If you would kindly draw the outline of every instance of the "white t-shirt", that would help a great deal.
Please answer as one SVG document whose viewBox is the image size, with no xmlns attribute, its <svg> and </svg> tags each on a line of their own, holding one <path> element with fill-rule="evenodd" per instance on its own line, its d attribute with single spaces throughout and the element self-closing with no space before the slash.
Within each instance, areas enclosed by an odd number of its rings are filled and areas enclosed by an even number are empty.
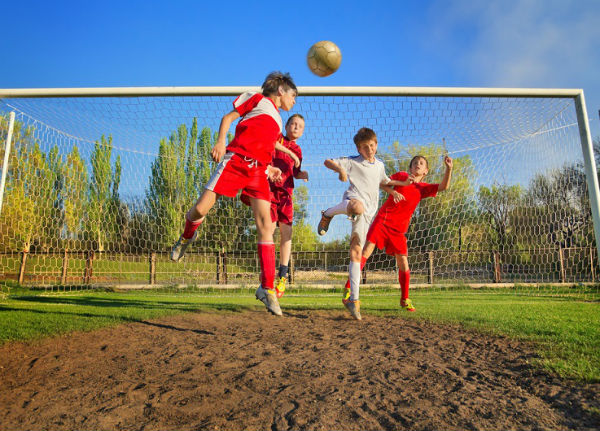
<svg viewBox="0 0 600 431">
<path fill-rule="evenodd" d="M 343 199 L 357 199 L 361 201 L 366 209 L 364 214 L 368 217 L 374 216 L 377 210 L 379 198 L 379 187 L 381 183 L 387 184 L 390 180 L 386 175 L 384 165 L 380 160 L 376 159 L 372 163 L 363 158 L 360 154 L 356 156 L 331 159 L 338 164 L 346 171 L 350 185 L 344 194 Z"/>
</svg>

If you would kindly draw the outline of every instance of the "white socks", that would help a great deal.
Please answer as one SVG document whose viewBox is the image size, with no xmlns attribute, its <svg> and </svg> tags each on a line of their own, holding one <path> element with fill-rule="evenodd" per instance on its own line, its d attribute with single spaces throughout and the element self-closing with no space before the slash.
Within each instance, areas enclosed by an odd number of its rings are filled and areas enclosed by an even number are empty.
<svg viewBox="0 0 600 431">
<path fill-rule="evenodd" d="M 347 214 L 347 208 L 349 201 L 350 200 L 344 199 L 343 201 L 336 205 L 325 210 L 324 215 L 328 217 L 332 217 L 336 215 L 343 214 Z"/>
<path fill-rule="evenodd" d="M 361 271 L 359 262 L 350 261 L 349 266 L 350 293 L 350 300 L 355 301 L 359 300 L 359 291 Z"/>
</svg>

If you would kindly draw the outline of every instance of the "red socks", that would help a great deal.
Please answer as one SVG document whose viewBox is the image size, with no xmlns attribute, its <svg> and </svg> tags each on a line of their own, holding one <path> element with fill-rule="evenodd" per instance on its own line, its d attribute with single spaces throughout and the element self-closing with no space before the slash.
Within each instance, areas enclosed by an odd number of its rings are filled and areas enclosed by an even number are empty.
<svg viewBox="0 0 600 431">
<path fill-rule="evenodd" d="M 367 259 L 366 257 L 362 256 L 361 255 L 360 270 L 362 271 L 366 263 Z M 346 289 L 350 289 L 350 282 L 349 278 L 346 282 L 345 287 Z"/>
<path fill-rule="evenodd" d="M 400 271 L 399 269 L 398 276 L 399 282 L 401 290 L 401 299 L 404 300 L 408 298 L 409 296 L 410 273 L 410 271 L 409 270 L 405 271 Z"/>
<path fill-rule="evenodd" d="M 260 274 L 260 280 L 261 286 L 265 289 L 273 289 L 273 285 L 275 276 L 275 243 L 262 243 L 258 242 L 258 253 L 261 273 Z"/>
<path fill-rule="evenodd" d="M 188 239 L 192 238 L 195 232 L 203 221 L 203 219 L 199 220 L 201 221 L 193 222 L 189 221 L 186 216 L 184 231 L 182 235 L 183 238 Z"/>
</svg>

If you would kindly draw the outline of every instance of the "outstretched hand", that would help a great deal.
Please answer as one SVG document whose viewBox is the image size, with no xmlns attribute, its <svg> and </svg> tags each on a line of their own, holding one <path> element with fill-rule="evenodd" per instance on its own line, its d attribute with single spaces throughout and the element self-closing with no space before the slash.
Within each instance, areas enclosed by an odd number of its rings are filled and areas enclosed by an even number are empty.
<svg viewBox="0 0 600 431">
<path fill-rule="evenodd" d="M 397 203 L 403 200 L 405 200 L 405 198 L 403 195 L 396 191 L 394 191 L 390 194 L 392 194 L 394 202 Z"/>
<path fill-rule="evenodd" d="M 226 145 L 217 143 L 211 150 L 211 154 L 213 161 L 218 162 L 216 163 L 220 162 L 226 151 Z"/>
</svg>

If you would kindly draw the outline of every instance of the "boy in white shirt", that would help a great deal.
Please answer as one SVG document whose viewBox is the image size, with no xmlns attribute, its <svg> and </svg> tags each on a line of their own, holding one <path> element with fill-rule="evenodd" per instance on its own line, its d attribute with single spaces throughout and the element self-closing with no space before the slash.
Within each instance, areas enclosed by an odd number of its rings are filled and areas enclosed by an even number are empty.
<svg viewBox="0 0 600 431">
<path fill-rule="evenodd" d="M 327 159 L 324 163 L 326 167 L 338 173 L 341 181 L 349 181 L 350 185 L 343 195 L 342 202 L 322 212 L 322 216 L 317 229 L 319 235 L 323 235 L 327 232 L 331 219 L 337 214 L 346 214 L 352 222 L 352 231 L 350 243 L 350 261 L 349 268 L 350 294 L 348 298 L 344 297 L 342 302 L 355 319 L 361 320 L 359 294 L 360 270 L 362 251 L 370 225 L 377 211 L 380 186 L 393 186 L 406 184 L 391 180 L 386 176 L 384 164 L 379 160 L 375 158 L 378 144 L 375 132 L 368 128 L 361 128 L 354 137 L 354 142 L 360 155 L 349 157 L 342 157 L 334 159 Z"/>
</svg>

